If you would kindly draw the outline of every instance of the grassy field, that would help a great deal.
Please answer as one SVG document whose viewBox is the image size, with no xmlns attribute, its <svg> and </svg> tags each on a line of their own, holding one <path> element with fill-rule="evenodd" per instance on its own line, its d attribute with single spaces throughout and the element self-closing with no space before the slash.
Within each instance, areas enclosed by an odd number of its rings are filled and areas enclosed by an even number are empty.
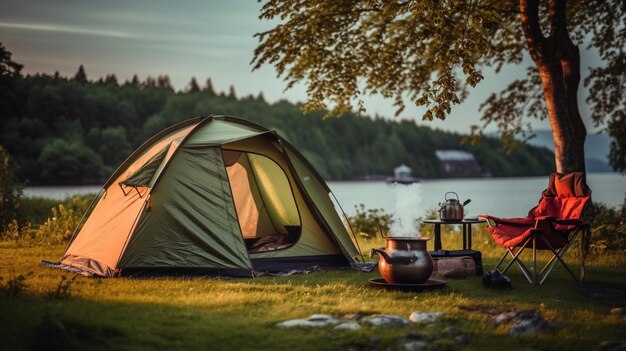
<svg viewBox="0 0 626 351">
<path fill-rule="evenodd" d="M 589 260 L 586 283 L 576 283 L 561 267 L 541 286 L 530 286 L 516 268 L 509 271 L 514 288 L 505 290 L 484 289 L 479 278 L 449 279 L 447 288 L 436 292 L 420 293 L 390 292 L 369 287 L 367 280 L 378 275 L 347 270 L 329 270 L 307 275 L 245 279 L 208 278 L 108 279 L 88 278 L 41 266 L 40 259 L 57 260 L 63 252 L 63 246 L 25 247 L 0 242 L 0 323 L 0 349 L 9 350 L 313 350 L 398 350 L 398 339 L 410 333 L 421 332 L 435 350 L 548 350 L 594 350 L 603 340 L 625 340 L 626 320 L 624 315 L 609 312 L 615 307 L 626 307 L 626 272 L 623 252 L 596 254 Z M 377 313 L 396 314 L 407 318 L 412 311 L 444 311 L 445 318 L 431 326 L 415 325 L 403 328 L 383 328 L 365 327 L 356 331 L 332 331 L 331 327 L 316 329 L 284 329 L 275 327 L 276 323 L 289 319 L 304 318 L 317 313 L 340 315 L 351 313 L 373 314 Z M 557 329 L 528 336 L 509 336 L 505 326 L 495 327 L 488 319 L 496 313 L 521 309 L 537 309 L 547 319 L 555 323 Z M 495 263 L 497 252 L 484 232 L 478 232 L 474 241 L 476 248 L 482 251 L 487 268 Z M 469 335 L 469 344 L 461 346 L 442 336 L 440 331 L 450 325 Z M 451 247 L 459 243 L 459 235 L 447 232 L 443 242 Z M 363 244 L 363 250 L 382 243 L 369 241 Z"/>
</svg>

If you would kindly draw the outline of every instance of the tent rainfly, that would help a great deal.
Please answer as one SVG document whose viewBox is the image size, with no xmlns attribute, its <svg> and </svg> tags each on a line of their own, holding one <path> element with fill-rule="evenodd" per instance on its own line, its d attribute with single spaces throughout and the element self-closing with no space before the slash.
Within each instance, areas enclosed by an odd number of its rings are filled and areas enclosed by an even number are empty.
<svg viewBox="0 0 626 351">
<path fill-rule="evenodd" d="M 110 177 L 84 217 L 57 266 L 84 274 L 108 277 L 117 276 L 167 274 L 213 274 L 254 276 L 259 272 L 306 268 L 313 265 L 332 266 L 346 266 L 361 260 L 360 254 L 336 210 L 326 183 L 297 150 L 274 131 L 242 119 L 228 116 L 211 116 L 192 119 L 175 125 L 159 133 L 140 146 Z"/>
</svg>

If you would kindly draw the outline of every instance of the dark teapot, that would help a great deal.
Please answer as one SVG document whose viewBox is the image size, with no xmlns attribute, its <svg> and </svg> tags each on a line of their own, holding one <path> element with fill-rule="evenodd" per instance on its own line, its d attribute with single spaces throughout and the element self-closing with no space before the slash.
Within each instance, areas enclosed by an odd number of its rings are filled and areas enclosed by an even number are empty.
<svg viewBox="0 0 626 351">
<path fill-rule="evenodd" d="M 385 237 L 386 241 L 386 245 L 385 249 L 372 249 L 369 256 L 379 255 L 378 269 L 381 275 L 389 284 L 421 284 L 427 281 L 431 276 L 433 269 L 433 262 L 431 257 L 426 248 L 426 242 L 431 238 L 421 237 Z"/>
<path fill-rule="evenodd" d="M 461 204 L 458 198 L 458 195 L 454 192 L 448 192 L 444 195 L 445 203 L 439 203 L 440 208 L 438 212 L 442 221 L 462 221 L 464 217 L 464 206 L 471 202 L 470 198 Z M 454 194 L 456 197 L 456 199 L 452 198 L 448 198 L 448 194 Z"/>
</svg>

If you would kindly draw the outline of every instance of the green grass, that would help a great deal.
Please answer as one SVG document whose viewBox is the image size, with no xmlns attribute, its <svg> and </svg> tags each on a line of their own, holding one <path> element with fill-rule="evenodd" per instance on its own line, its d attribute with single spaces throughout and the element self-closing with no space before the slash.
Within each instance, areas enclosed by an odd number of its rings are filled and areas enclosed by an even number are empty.
<svg viewBox="0 0 626 351">
<path fill-rule="evenodd" d="M 20 247 L 12 243 L 0 243 L 0 285 L 6 286 L 10 278 L 32 272 L 12 294 L 7 288 L 0 292 L 0 349 L 83 350 L 185 350 L 194 349 L 217 350 L 397 350 L 397 339 L 411 332 L 424 333 L 428 339 L 439 340 L 433 348 L 443 350 L 462 349 L 449 340 L 441 340 L 440 331 L 447 326 L 455 326 L 470 336 L 470 343 L 463 350 L 500 350 L 506 346 L 510 351 L 527 347 L 539 350 L 594 350 L 603 340 L 624 340 L 625 318 L 610 313 L 611 307 L 626 307 L 626 272 L 623 252 L 595 255 L 589 260 L 586 284 L 576 283 L 562 268 L 558 267 L 542 286 L 530 286 L 515 267 L 508 274 L 513 281 L 513 290 L 491 290 L 483 288 L 479 278 L 449 280 L 447 289 L 426 293 L 408 293 L 379 290 L 369 286 L 367 280 L 378 275 L 347 270 L 330 270 L 307 275 L 250 279 L 185 278 L 131 279 L 126 278 L 104 279 L 88 278 L 41 266 L 40 259 L 57 260 L 63 252 L 63 246 Z M 288 319 L 303 318 L 316 313 L 340 315 L 348 313 L 390 313 L 408 317 L 412 311 L 444 311 L 446 318 L 431 327 L 417 325 L 396 329 L 365 327 L 358 331 L 333 332 L 331 328 L 313 329 L 279 329 L 274 324 Z M 496 313 L 516 309 L 539 309 L 544 317 L 557 323 L 557 330 L 523 337 L 510 337 L 504 327 L 494 327 L 488 318 Z M 486 266 L 494 265 L 498 253 L 482 231 L 475 236 L 474 247 L 482 251 Z M 458 233 L 446 233 L 444 247 L 458 245 L 460 241 Z M 363 242 L 363 249 L 380 246 L 382 241 Z M 377 346 L 369 340 L 373 335 L 381 339 Z M 61 277 L 75 279 L 69 283 Z"/>
</svg>

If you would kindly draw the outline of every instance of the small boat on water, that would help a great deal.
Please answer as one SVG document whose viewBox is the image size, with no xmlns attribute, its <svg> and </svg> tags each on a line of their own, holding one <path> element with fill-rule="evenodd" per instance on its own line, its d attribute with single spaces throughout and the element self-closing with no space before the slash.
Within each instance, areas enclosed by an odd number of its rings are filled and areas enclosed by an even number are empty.
<svg viewBox="0 0 626 351">
<path fill-rule="evenodd" d="M 420 183 L 420 179 L 413 177 L 411 168 L 403 164 L 399 165 L 401 166 L 394 168 L 394 177 L 388 177 L 386 181 L 388 183 L 411 184 L 416 183 Z"/>
</svg>

